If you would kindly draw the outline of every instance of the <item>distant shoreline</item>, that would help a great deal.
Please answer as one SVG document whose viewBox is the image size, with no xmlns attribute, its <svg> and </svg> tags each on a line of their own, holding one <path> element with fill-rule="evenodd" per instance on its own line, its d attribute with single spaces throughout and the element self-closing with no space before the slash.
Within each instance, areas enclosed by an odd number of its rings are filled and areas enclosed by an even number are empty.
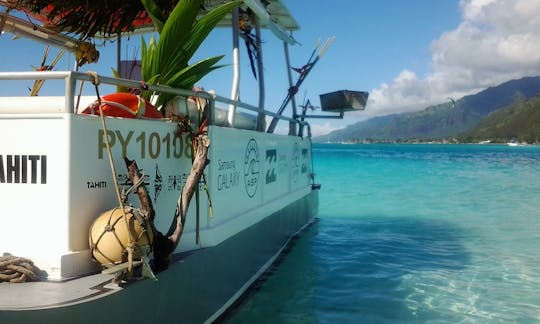
<svg viewBox="0 0 540 324">
<path fill-rule="evenodd" d="M 473 142 L 469 143 L 465 142 L 439 142 L 435 141 L 417 142 L 381 141 L 376 141 L 372 142 L 313 142 L 313 144 L 319 144 L 326 145 L 324 144 L 339 145 L 376 145 L 380 144 L 397 145 L 470 145 L 493 146 L 503 146 L 516 147 L 539 146 L 540 148 L 540 143 L 531 143 L 533 144 L 525 143 L 520 143 L 516 145 L 511 145 L 510 142 L 506 143 L 492 143 L 494 142 L 487 143 L 483 143 Z"/>
</svg>

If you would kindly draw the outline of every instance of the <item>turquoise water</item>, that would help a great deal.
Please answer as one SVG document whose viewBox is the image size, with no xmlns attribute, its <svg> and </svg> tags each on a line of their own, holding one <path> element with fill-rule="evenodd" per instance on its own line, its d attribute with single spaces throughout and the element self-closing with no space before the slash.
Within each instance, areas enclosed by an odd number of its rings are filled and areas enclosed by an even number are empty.
<svg viewBox="0 0 540 324">
<path fill-rule="evenodd" d="M 292 250 L 252 297 L 245 302 L 229 323 L 425 323 L 540 323 L 540 147 L 516 147 L 479 145 L 314 145 L 316 179 L 321 183 L 319 221 L 298 240 Z"/>
</svg>

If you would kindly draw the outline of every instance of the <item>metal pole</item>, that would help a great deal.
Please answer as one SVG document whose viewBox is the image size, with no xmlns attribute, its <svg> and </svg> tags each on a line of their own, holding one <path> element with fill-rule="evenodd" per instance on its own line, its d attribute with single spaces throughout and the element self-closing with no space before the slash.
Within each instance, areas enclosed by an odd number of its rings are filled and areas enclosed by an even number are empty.
<svg viewBox="0 0 540 324">
<path fill-rule="evenodd" d="M 76 81 L 77 81 L 72 72 L 69 72 L 65 77 L 65 105 L 64 112 L 73 114 L 74 112 L 74 100 Z"/>
<path fill-rule="evenodd" d="M 238 29 L 239 15 L 239 9 L 235 8 L 232 13 L 232 20 L 233 54 L 233 82 L 231 92 L 231 100 L 238 101 L 239 89 L 240 76 L 239 53 L 239 33 Z M 228 113 L 228 122 L 232 128 L 234 125 L 234 118 L 236 110 L 236 106 L 230 103 Z"/>
<path fill-rule="evenodd" d="M 261 32 L 259 24 L 257 20 L 256 29 L 256 43 L 257 59 L 257 63 L 259 87 L 259 106 L 258 104 L 259 111 L 257 121 L 257 131 L 264 131 L 266 127 L 265 119 L 265 115 L 263 111 L 265 106 L 265 93 L 264 70 L 262 52 Z"/>
<path fill-rule="evenodd" d="M 289 84 L 289 89 L 292 89 L 294 85 L 293 84 L 291 69 L 289 51 L 288 43 L 283 41 L 286 63 L 287 73 Z M 291 96 L 292 118 L 296 120 L 296 107 L 295 96 L 293 93 Z M 295 135 L 296 133 L 296 123 L 292 122 L 289 122 L 289 135 Z"/>
<path fill-rule="evenodd" d="M 121 32 L 117 33 L 117 70 L 120 78 L 124 78 L 121 64 Z"/>
</svg>

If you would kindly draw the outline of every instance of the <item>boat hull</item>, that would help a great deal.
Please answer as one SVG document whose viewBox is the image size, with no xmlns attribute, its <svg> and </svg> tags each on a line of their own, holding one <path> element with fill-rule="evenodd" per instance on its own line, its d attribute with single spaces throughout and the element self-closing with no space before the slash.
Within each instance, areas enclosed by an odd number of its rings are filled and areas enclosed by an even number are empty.
<svg viewBox="0 0 540 324">
<path fill-rule="evenodd" d="M 0 283 L 0 322 L 43 323 L 99 323 L 184 322 L 197 323 L 216 320 L 271 264 L 291 237 L 312 220 L 318 210 L 318 194 L 313 182 L 311 138 L 273 134 L 238 128 L 210 125 L 207 129 L 210 143 L 204 175 L 189 206 L 182 236 L 169 267 L 157 275 L 158 282 L 147 279 L 120 286 L 111 284 L 114 275 L 99 273 L 98 265 L 91 260 L 91 247 L 88 243 L 88 232 L 97 215 L 117 206 L 115 185 L 126 191 L 132 184 L 123 165 L 124 157 L 137 162 L 156 213 L 155 228 L 166 233 L 192 165 L 191 138 L 186 134 L 179 134 L 177 124 L 169 121 L 129 119 L 106 117 L 106 129 L 97 117 L 73 113 L 62 98 L 43 97 L 38 101 L 21 97 L 11 101 L 0 101 L 0 135 L 17 140 L 3 142 L 0 148 L 0 192 L 3 202 L 0 252 L 28 258 L 41 270 L 43 281 L 20 284 Z M 14 112 L 10 102 L 16 102 L 25 107 L 25 112 Z M 140 203 L 135 195 L 129 195 L 127 203 L 137 207 Z"/>
<path fill-rule="evenodd" d="M 3 205 L 0 252 L 31 259 L 40 269 L 46 272 L 48 280 L 64 280 L 98 271 L 91 259 L 87 233 L 96 217 L 118 205 L 104 138 L 109 137 L 119 188 L 127 190 L 132 185 L 123 162 L 124 157 L 137 161 L 156 213 L 155 227 L 164 232 L 168 230 L 181 192 L 191 168 L 191 142 L 189 136 L 176 134 L 177 125 L 169 122 L 107 118 L 107 137 L 100 125 L 99 118 L 71 114 L 9 115 L 0 115 L 0 135 L 18 140 L 3 142 L 0 148 L 0 193 L 3 198 Z M 198 192 L 191 201 L 181 242 L 176 252 L 184 252 L 216 245 L 307 194 L 311 189 L 313 173 L 311 169 L 311 143 L 309 139 L 271 134 L 240 129 L 209 126 L 210 144 L 204 182 L 199 183 Z M 136 207 L 140 205 L 136 195 L 128 195 L 128 203 Z M 22 237 L 15 229 L 26 229 Z M 32 129 L 34 135 L 28 135 L 28 129 Z"/>
<path fill-rule="evenodd" d="M 313 191 L 305 196 L 215 246 L 181 254 L 167 269 L 157 275 L 158 281 L 142 280 L 117 289 L 111 289 L 109 279 L 91 288 L 96 292 L 88 296 L 58 304 L 53 302 L 34 309 L 22 309 L 0 310 L 0 322 L 35 323 L 168 323 L 174 322 L 191 323 L 211 322 L 219 318 L 273 262 L 287 244 L 289 240 L 311 222 L 318 209 L 318 191 Z M 29 289 L 27 298 L 33 298 L 31 289 Z M 36 289 L 41 289 L 33 282 L 23 285 L 36 285 Z M 58 286 L 63 283 L 51 283 Z"/>
</svg>

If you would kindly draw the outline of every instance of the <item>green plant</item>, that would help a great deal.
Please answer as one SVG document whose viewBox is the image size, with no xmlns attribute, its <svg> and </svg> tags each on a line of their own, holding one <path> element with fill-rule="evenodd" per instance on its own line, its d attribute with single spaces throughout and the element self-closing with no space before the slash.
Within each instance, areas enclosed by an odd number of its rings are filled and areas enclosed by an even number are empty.
<svg viewBox="0 0 540 324">
<path fill-rule="evenodd" d="M 153 35 L 148 44 L 142 38 L 142 76 L 145 82 L 192 90 L 193 85 L 211 71 L 222 66 L 216 65 L 223 55 L 207 58 L 190 65 L 189 61 L 210 32 L 233 8 L 241 4 L 241 1 L 235 1 L 224 4 L 216 8 L 199 18 L 199 14 L 202 0 L 180 0 L 166 19 L 154 0 L 140 0 L 149 14 L 159 34 L 158 42 Z M 171 99 L 173 95 L 159 94 L 155 106 L 161 106 Z M 142 94 L 146 99 L 150 99 L 151 93 L 147 91 Z"/>
</svg>

